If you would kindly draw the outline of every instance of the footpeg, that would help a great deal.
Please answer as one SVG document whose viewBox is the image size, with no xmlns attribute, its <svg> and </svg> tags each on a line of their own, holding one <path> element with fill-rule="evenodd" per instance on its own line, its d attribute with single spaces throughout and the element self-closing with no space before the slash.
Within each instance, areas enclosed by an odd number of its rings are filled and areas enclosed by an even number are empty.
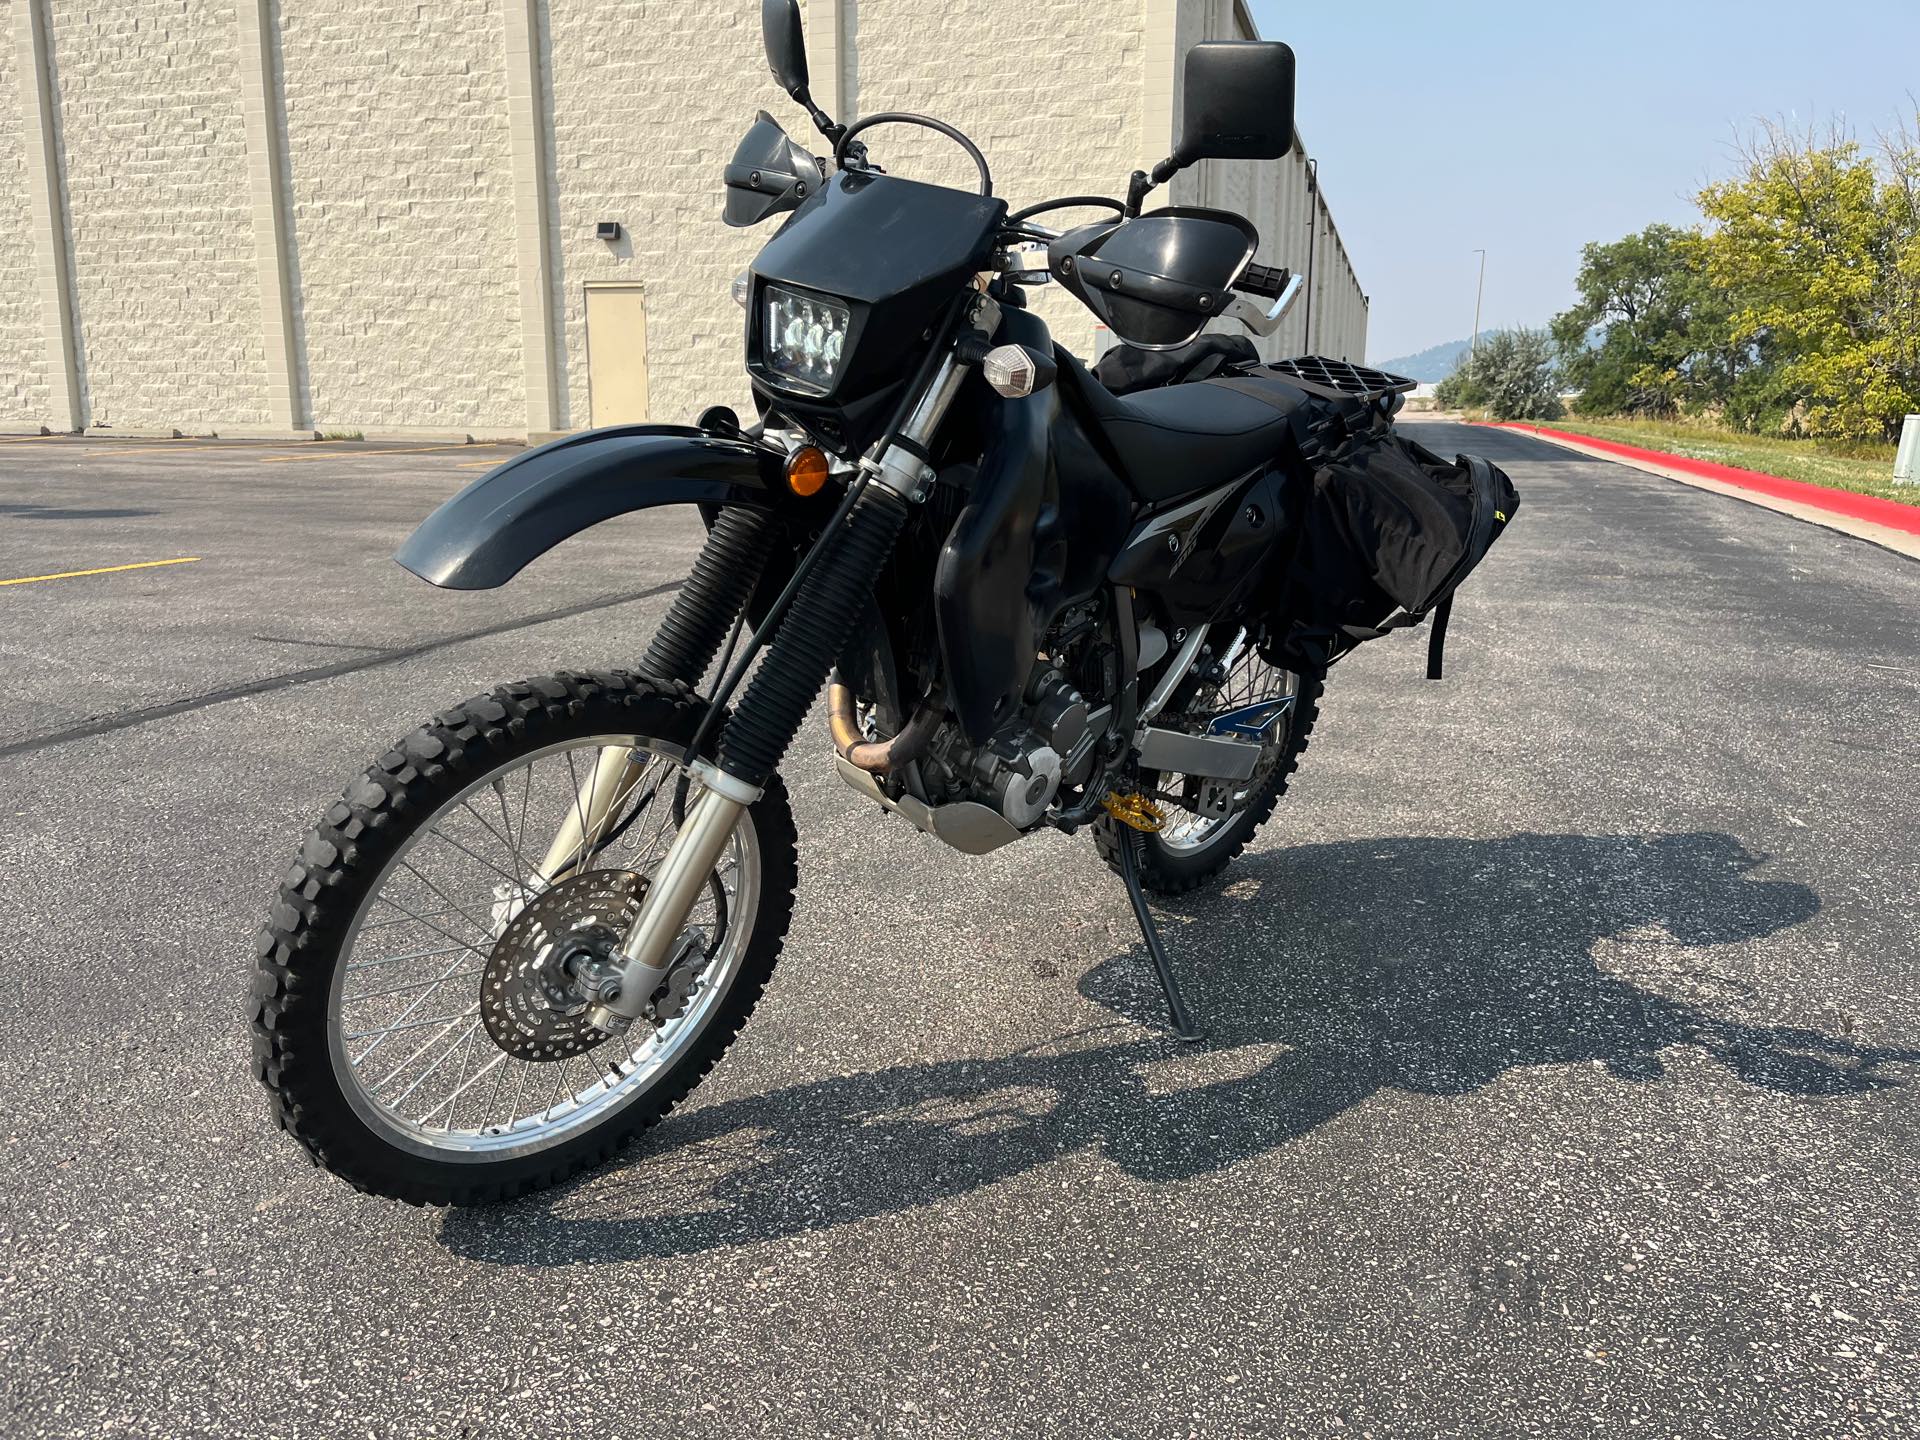
<svg viewBox="0 0 1920 1440">
<path fill-rule="evenodd" d="M 1136 792 L 1127 794 L 1114 793 L 1107 796 L 1103 802 L 1107 811 L 1115 820 L 1137 832 L 1153 833 L 1163 829 L 1165 818 L 1159 807 L 1143 793 Z"/>
</svg>

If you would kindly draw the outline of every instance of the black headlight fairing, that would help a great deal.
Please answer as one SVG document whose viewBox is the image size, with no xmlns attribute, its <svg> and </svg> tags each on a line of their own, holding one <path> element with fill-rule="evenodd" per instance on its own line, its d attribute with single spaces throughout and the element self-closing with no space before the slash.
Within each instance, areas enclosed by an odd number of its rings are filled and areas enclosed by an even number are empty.
<svg viewBox="0 0 1920 1440">
<path fill-rule="evenodd" d="M 891 399 L 917 368 L 933 329 L 977 273 L 989 267 L 994 240 L 1006 213 L 1005 201 L 892 176 L 849 170 L 832 176 L 825 187 L 801 205 L 754 259 L 746 343 L 748 371 L 764 400 L 793 415 L 841 453 L 863 448 L 884 421 Z M 826 393 L 808 395 L 768 363 L 765 339 L 766 292 L 769 284 L 842 304 L 849 311 L 841 365 Z"/>
</svg>

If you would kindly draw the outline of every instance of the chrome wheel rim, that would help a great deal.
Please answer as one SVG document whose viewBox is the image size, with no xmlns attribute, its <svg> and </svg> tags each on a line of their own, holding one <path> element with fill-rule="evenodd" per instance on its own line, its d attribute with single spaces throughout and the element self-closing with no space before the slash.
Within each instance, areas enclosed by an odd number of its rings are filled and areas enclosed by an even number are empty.
<svg viewBox="0 0 1920 1440">
<path fill-rule="evenodd" d="M 500 1160 L 545 1151 L 595 1127 L 663 1082 L 710 1023 L 737 976 L 756 921 L 761 866 L 751 812 L 745 814 L 687 923 L 707 930 L 709 950 L 683 1012 L 656 1027 L 643 1020 L 580 1055 L 547 1064 L 521 1060 L 495 1045 L 481 1016 L 480 976 L 503 929 L 540 889 L 536 870 L 604 749 L 623 748 L 642 767 L 617 791 L 594 854 L 576 857 L 568 876 L 617 869 L 651 876 L 678 830 L 675 797 L 686 792 L 679 748 L 636 735 L 596 735 L 551 745 L 493 768 L 434 811 L 384 867 L 354 917 L 332 978 L 328 1010 L 328 1047 L 337 1079 L 354 1112 L 391 1144 L 439 1160 Z"/>
<path fill-rule="evenodd" d="M 1296 716 L 1291 707 L 1274 722 L 1252 776 L 1233 794 L 1232 809 L 1224 816 L 1207 816 L 1185 806 L 1184 794 L 1189 776 L 1163 771 L 1156 791 L 1161 799 L 1170 802 L 1163 827 L 1154 835 L 1163 848 L 1177 855 L 1195 855 L 1222 841 L 1253 796 L 1268 782 L 1287 745 Z M 1243 634 L 1229 650 L 1227 675 L 1220 685 L 1189 709 L 1192 726 L 1201 728 L 1211 717 L 1243 707 L 1291 696 L 1298 700 L 1299 675 L 1268 663 Z"/>
</svg>

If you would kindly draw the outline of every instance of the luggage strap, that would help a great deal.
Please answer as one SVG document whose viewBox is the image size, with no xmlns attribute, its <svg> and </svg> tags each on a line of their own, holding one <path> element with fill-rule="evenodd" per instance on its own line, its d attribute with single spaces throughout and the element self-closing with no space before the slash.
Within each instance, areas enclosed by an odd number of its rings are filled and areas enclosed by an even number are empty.
<svg viewBox="0 0 1920 1440">
<path fill-rule="evenodd" d="M 1451 591 L 1432 612 L 1433 620 L 1429 635 L 1427 680 L 1437 681 L 1443 678 L 1443 658 L 1445 641 L 1453 597 Z"/>
<path fill-rule="evenodd" d="M 1225 368 L 1228 357 L 1216 351 L 1205 356 L 1183 377 L 1179 383 L 1190 383 L 1209 378 Z"/>
<path fill-rule="evenodd" d="M 1431 615 L 1433 623 L 1429 633 L 1427 680 L 1442 680 L 1444 648 L 1453 595 L 1450 591 L 1430 611 L 1412 612 L 1404 611 L 1385 620 L 1378 626 L 1349 625 L 1341 627 L 1341 632 L 1355 643 L 1384 636 L 1395 629 L 1416 627 Z"/>
</svg>

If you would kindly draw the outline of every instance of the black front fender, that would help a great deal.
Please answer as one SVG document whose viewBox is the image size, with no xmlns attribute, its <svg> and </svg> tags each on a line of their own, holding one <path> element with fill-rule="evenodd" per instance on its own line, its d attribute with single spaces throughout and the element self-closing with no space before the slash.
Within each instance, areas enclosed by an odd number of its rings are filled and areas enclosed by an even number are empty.
<svg viewBox="0 0 1920 1440">
<path fill-rule="evenodd" d="M 778 461 L 745 441 L 686 426 L 628 425 L 579 432 L 527 451 L 481 476 L 437 508 L 403 543 L 393 557 L 401 566 L 438 587 L 481 590 L 503 585 L 531 561 L 565 539 L 616 515 L 670 504 L 743 505 L 802 511 L 819 507 L 791 496 Z"/>
</svg>

